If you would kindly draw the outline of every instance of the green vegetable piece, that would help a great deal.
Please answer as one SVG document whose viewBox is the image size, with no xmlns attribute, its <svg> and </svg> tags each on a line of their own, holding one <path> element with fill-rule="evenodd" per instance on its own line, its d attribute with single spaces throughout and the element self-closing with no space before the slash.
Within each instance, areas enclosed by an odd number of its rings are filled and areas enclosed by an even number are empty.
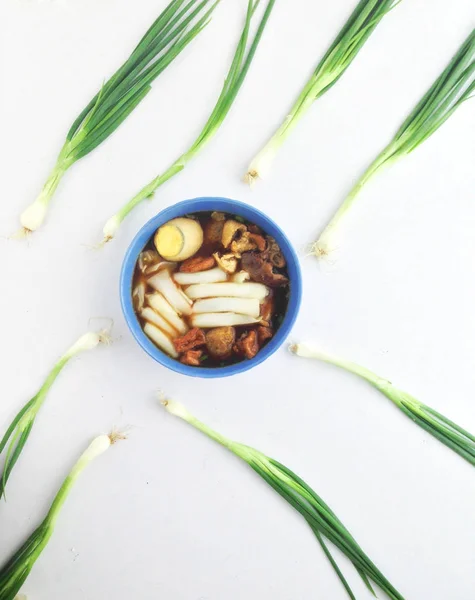
<svg viewBox="0 0 475 600">
<path fill-rule="evenodd" d="M 120 434 L 113 434 L 109 435 L 102 435 L 94 439 L 87 449 L 81 456 L 62 485 L 54 500 L 46 517 L 41 524 L 21 547 L 0 570 L 0 600 L 14 600 L 28 576 L 33 566 L 46 546 L 53 532 L 61 509 L 74 483 L 84 469 L 90 462 L 103 453 L 113 444 L 117 441 L 125 438 Z"/>
<path fill-rule="evenodd" d="M 351 599 L 355 600 L 355 596 L 336 563 L 327 546 L 326 539 L 347 556 L 370 591 L 374 594 L 370 581 L 384 591 L 391 600 L 404 600 L 403 596 L 396 590 L 364 552 L 353 537 L 330 508 L 304 481 L 289 469 L 275 460 L 248 446 L 229 440 L 194 417 L 180 404 L 171 400 L 161 400 L 168 412 L 184 420 L 203 433 L 229 450 L 244 461 L 281 496 L 304 517 L 312 530 L 340 580 Z"/>
<path fill-rule="evenodd" d="M 69 131 L 54 168 L 37 199 L 21 214 L 22 234 L 31 233 L 41 226 L 46 216 L 49 204 L 65 172 L 77 161 L 88 154 L 109 137 L 134 110 L 151 89 L 151 84 L 207 25 L 211 14 L 220 0 L 172 0 L 150 28 L 129 57 L 87 105 L 74 122 Z"/>
<path fill-rule="evenodd" d="M 321 60 L 302 90 L 294 105 L 286 115 L 284 121 L 264 147 L 251 162 L 244 180 L 251 185 L 255 184 L 259 178 L 265 179 L 270 170 L 275 157 L 282 145 L 298 123 L 317 99 L 327 92 L 339 79 L 350 65 L 384 16 L 398 4 L 401 0 L 360 0 L 353 12 Z"/>
<path fill-rule="evenodd" d="M 16 463 L 27 441 L 34 423 L 36 416 L 56 378 L 70 359 L 81 352 L 95 348 L 101 342 L 108 343 L 110 337 L 104 332 L 89 332 L 79 338 L 59 360 L 47 377 L 41 388 L 31 400 L 26 403 L 13 420 L 0 442 L 0 455 L 6 448 L 6 456 L 3 468 L 3 472 L 0 477 L 0 498 L 4 495 L 7 482 Z M 0 600 L 3 600 L 1 594 Z"/>
<path fill-rule="evenodd" d="M 403 123 L 391 141 L 373 161 L 357 181 L 344 200 L 313 246 L 312 253 L 318 258 L 327 256 L 335 247 L 335 236 L 342 220 L 352 206 L 361 189 L 373 175 L 411 152 L 427 139 L 453 114 L 456 109 L 473 96 L 475 89 L 475 28 L 462 45 L 446 68 L 436 80 Z"/>
<path fill-rule="evenodd" d="M 155 178 L 140 191 L 115 214 L 108 220 L 103 229 L 103 244 L 113 239 L 123 221 L 131 211 L 167 181 L 182 171 L 193 157 L 198 154 L 217 132 L 230 110 L 243 83 L 253 59 L 269 17 L 276 0 L 268 0 L 262 17 L 253 38 L 249 41 L 251 21 L 261 0 L 248 0 L 248 5 L 245 23 L 235 51 L 233 59 L 218 100 L 201 132 L 192 145 L 167 169 Z"/>
<path fill-rule="evenodd" d="M 475 465 L 475 437 L 467 431 L 428 406 L 420 402 L 408 393 L 398 389 L 389 381 L 378 376 L 367 369 L 349 361 L 334 357 L 304 344 L 296 344 L 291 347 L 292 352 L 300 357 L 316 359 L 337 366 L 362 378 L 392 401 L 400 410 L 414 422 L 441 442 L 458 454 L 472 465 Z"/>
</svg>

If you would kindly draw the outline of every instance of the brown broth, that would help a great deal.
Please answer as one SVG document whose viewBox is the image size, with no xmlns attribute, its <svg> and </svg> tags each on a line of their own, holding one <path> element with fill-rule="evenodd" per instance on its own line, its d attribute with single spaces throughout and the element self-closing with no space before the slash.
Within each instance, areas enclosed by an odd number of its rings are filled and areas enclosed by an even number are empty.
<svg viewBox="0 0 475 600">
<path fill-rule="evenodd" d="M 281 324 L 286 313 L 289 299 L 290 282 L 283 286 L 270 289 L 274 302 L 274 309 L 269 324 L 273 332 L 273 338 Z M 197 350 L 203 349 L 203 354 L 200 360 L 200 366 L 210 368 L 218 368 L 235 364 L 247 359 L 239 354 L 233 353 L 229 358 L 221 359 L 208 355 L 206 346 L 199 346 Z M 221 243 L 216 244 L 203 244 L 194 256 L 210 256 L 216 252 L 229 252 L 224 249 Z M 192 218 L 199 221 L 203 229 L 211 219 L 211 212 L 201 212 L 187 215 L 183 217 Z M 136 264 L 133 282 L 132 290 L 141 282 L 145 283 L 151 275 L 145 276 Z M 260 325 L 243 325 L 234 327 L 236 334 L 236 342 L 243 334 L 257 329 Z M 223 213 L 226 219 L 232 219 L 240 222 L 247 226 L 254 224 L 238 216 L 227 213 Z M 152 235 L 142 251 L 151 250 L 156 251 Z M 187 326 L 192 330 L 191 317 L 181 315 L 182 320 L 186 322 Z M 286 267 L 278 269 L 274 268 L 275 272 L 283 274 L 288 278 L 288 272 Z M 138 319 L 143 329 L 146 321 L 136 313 Z M 268 342 L 271 338 L 260 345 L 259 353 Z M 227 282 L 232 280 L 233 274 L 228 274 Z M 155 291 L 148 285 L 147 293 Z M 265 231 L 261 230 L 263 236 L 267 235 Z M 240 261 L 236 271 L 240 271 Z M 205 332 L 212 328 L 205 328 Z M 253 281 L 252 277 L 247 281 Z"/>
</svg>

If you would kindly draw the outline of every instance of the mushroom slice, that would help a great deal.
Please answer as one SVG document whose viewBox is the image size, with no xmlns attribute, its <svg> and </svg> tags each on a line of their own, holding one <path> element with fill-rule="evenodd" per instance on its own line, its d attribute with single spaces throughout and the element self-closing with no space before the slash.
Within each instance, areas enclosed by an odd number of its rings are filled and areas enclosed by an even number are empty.
<svg viewBox="0 0 475 600">
<path fill-rule="evenodd" d="M 231 244 L 231 243 L 237 236 L 240 232 L 242 234 L 247 231 L 247 227 L 243 224 L 231 219 L 225 222 L 222 233 L 222 243 L 225 248 L 228 248 Z"/>
<path fill-rule="evenodd" d="M 256 318 L 260 316 L 260 304 L 258 299 L 252 298 L 220 297 L 214 298 L 200 299 L 196 300 L 193 306 L 193 314 L 207 313 L 232 312 L 248 315 Z"/>
<path fill-rule="evenodd" d="M 246 230 L 238 240 L 232 241 L 230 247 L 232 252 L 236 254 L 239 258 L 245 252 L 257 249 L 257 243 L 252 239 L 252 235 Z"/>
<path fill-rule="evenodd" d="M 231 274 L 236 272 L 237 267 L 238 263 L 238 259 L 235 255 L 231 253 L 220 256 L 219 253 L 214 253 L 213 256 L 220 268 L 227 273 Z"/>
<path fill-rule="evenodd" d="M 148 279 L 148 284 L 156 290 L 160 292 L 179 315 L 183 314 L 187 315 L 191 314 L 191 300 L 186 296 L 182 290 L 178 288 L 172 279 L 168 270 L 165 269 L 160 271 L 155 275 Z"/>
<path fill-rule="evenodd" d="M 238 283 L 230 282 L 223 282 L 221 283 L 198 284 L 189 286 L 186 291 L 188 298 L 194 300 L 200 298 L 225 297 L 248 298 L 254 298 L 262 301 L 268 295 L 269 291 L 265 285 L 253 282 Z"/>
<path fill-rule="evenodd" d="M 147 322 L 143 329 L 145 333 L 155 344 L 158 347 L 173 358 L 177 358 L 178 354 L 172 342 L 168 336 L 160 329 L 151 323 Z"/>
<path fill-rule="evenodd" d="M 178 314 L 175 310 L 159 292 L 154 293 L 146 296 L 146 300 L 149 305 L 167 321 L 168 321 L 173 328 L 176 329 L 179 334 L 184 334 L 188 331 L 188 327 L 186 323 Z"/>
<path fill-rule="evenodd" d="M 160 329 L 166 334 L 172 338 L 177 337 L 177 331 L 159 314 L 153 309 L 149 307 L 145 307 L 140 313 L 140 316 L 146 321 L 157 326 Z"/>
<path fill-rule="evenodd" d="M 257 319 L 248 315 L 240 314 L 232 312 L 221 312 L 219 313 L 210 313 L 196 314 L 191 317 L 191 322 L 193 327 L 206 328 L 211 328 L 229 326 L 234 326 L 254 324 L 259 323 L 261 319 Z"/>
<path fill-rule="evenodd" d="M 143 273 L 145 273 L 146 269 L 152 266 L 159 264 L 162 260 L 159 254 L 154 250 L 148 249 L 150 250 L 145 250 L 140 253 L 137 263 L 139 270 Z"/>
<path fill-rule="evenodd" d="M 173 279 L 180 285 L 187 285 L 203 283 L 213 283 L 227 281 L 227 275 L 221 268 L 217 267 L 205 271 L 201 271 L 193 273 L 179 272 L 173 274 Z"/>
</svg>

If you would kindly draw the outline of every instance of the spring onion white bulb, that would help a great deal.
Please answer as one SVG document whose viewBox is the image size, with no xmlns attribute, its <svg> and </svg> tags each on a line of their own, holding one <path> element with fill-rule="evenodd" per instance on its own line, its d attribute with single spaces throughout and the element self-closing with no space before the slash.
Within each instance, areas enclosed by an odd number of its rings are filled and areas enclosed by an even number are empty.
<svg viewBox="0 0 475 600">
<path fill-rule="evenodd" d="M 187 285 L 203 283 L 212 283 L 223 282 L 227 280 L 227 274 L 221 268 L 217 267 L 209 270 L 192 273 L 178 272 L 174 273 L 173 278 L 179 285 Z"/>
<path fill-rule="evenodd" d="M 143 330 L 148 337 L 162 350 L 169 355 L 174 358 L 178 358 L 179 355 L 169 337 L 160 329 L 151 323 L 148 322 L 144 325 Z"/>
<path fill-rule="evenodd" d="M 196 314 L 192 315 L 191 320 L 193 327 L 204 328 L 210 328 L 232 326 L 237 326 L 260 323 L 260 319 L 257 319 L 248 315 L 227 312 L 221 312 L 219 313 L 210 313 Z"/>
<path fill-rule="evenodd" d="M 260 300 L 264 300 L 269 292 L 268 288 L 263 284 L 252 282 L 239 283 L 231 282 L 222 282 L 224 283 L 206 284 L 198 284 L 189 286 L 186 291 L 187 296 L 192 300 L 201 298 L 222 297 L 254 298 Z"/>
<path fill-rule="evenodd" d="M 168 270 L 164 269 L 147 280 L 148 284 L 156 290 L 160 292 L 174 309 L 178 314 L 191 315 L 191 301 L 183 291 L 177 287 L 175 283 L 172 279 Z"/>
<path fill-rule="evenodd" d="M 209 298 L 196 300 L 193 306 L 193 314 L 206 313 L 233 312 L 251 316 L 252 317 L 258 317 L 260 313 L 260 307 L 259 300 L 254 298 L 216 297 L 218 298 Z"/>
<path fill-rule="evenodd" d="M 103 228 L 103 242 L 106 243 L 110 241 L 115 237 L 116 233 L 120 227 L 121 223 L 120 216 L 114 215 L 107 221 Z"/>
<path fill-rule="evenodd" d="M 47 211 L 47 203 L 40 197 L 22 212 L 20 220 L 22 226 L 27 233 L 36 231 L 43 224 Z"/>
<path fill-rule="evenodd" d="M 174 327 L 179 333 L 184 334 L 188 331 L 188 327 L 186 323 L 178 314 L 175 310 L 159 292 L 145 296 L 148 304 Z"/>
</svg>

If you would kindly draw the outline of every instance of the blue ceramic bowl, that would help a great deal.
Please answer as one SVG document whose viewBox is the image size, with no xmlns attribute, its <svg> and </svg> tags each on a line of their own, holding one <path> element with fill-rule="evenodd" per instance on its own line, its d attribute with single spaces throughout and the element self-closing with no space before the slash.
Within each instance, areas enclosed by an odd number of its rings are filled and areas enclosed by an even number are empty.
<svg viewBox="0 0 475 600">
<path fill-rule="evenodd" d="M 126 253 L 122 268 L 120 280 L 120 293 L 122 309 L 128 326 L 139 345 L 155 360 L 164 366 L 179 373 L 190 376 L 209 378 L 225 377 L 246 371 L 263 362 L 279 348 L 288 336 L 297 316 L 301 302 L 302 288 L 302 281 L 300 268 L 296 254 L 284 233 L 270 218 L 252 206 L 230 199 L 214 197 L 203 197 L 181 202 L 165 209 L 145 224 L 135 237 Z M 170 220 L 184 215 L 204 211 L 219 211 L 241 216 L 260 227 L 266 233 L 274 237 L 286 259 L 290 283 L 290 296 L 287 310 L 281 325 L 270 342 L 261 349 L 254 359 L 242 361 L 233 365 L 213 368 L 195 367 L 185 365 L 163 353 L 144 333 L 134 310 L 132 300 L 132 284 L 135 266 L 141 251 L 159 227 Z"/>
</svg>

